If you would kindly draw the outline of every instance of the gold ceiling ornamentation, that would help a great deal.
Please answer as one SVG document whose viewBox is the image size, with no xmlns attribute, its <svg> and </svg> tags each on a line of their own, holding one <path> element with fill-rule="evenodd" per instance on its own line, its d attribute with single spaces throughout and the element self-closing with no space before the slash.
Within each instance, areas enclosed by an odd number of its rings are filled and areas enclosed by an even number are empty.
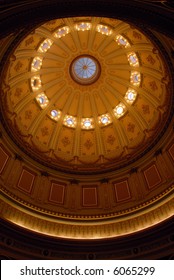
<svg viewBox="0 0 174 280">
<path fill-rule="evenodd" d="M 128 158 L 133 160 L 153 143 L 153 139 L 160 133 L 165 125 L 167 117 L 165 113 L 169 100 L 168 95 L 168 83 L 164 79 L 168 74 L 164 61 L 159 51 L 152 51 L 157 48 L 142 32 L 119 20 L 114 21 L 108 18 L 82 17 L 60 19 L 53 21 L 50 28 L 49 22 L 39 27 L 20 42 L 9 61 L 4 81 L 10 87 L 2 103 L 9 107 L 7 111 L 4 105 L 3 110 L 7 118 L 7 123 L 17 142 L 29 149 L 29 155 L 37 156 L 41 163 L 46 164 L 49 158 L 49 166 L 56 168 L 61 168 L 73 171 L 75 166 L 76 172 L 88 172 L 107 170 L 129 164 Z M 1 89 L 6 92 L 5 86 Z"/>
</svg>

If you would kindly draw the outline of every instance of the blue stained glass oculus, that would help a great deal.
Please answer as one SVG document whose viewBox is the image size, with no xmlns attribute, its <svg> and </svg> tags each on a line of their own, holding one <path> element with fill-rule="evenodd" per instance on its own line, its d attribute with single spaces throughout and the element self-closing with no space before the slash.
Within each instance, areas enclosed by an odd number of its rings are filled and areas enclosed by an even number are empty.
<svg viewBox="0 0 174 280">
<path fill-rule="evenodd" d="M 75 59 L 72 63 L 70 67 L 70 69 L 71 77 L 77 82 L 83 85 L 83 84 L 85 85 L 94 83 L 99 78 L 100 72 L 100 67 L 99 63 L 95 58 L 88 55 L 83 55 L 85 56 L 80 56 Z"/>
</svg>

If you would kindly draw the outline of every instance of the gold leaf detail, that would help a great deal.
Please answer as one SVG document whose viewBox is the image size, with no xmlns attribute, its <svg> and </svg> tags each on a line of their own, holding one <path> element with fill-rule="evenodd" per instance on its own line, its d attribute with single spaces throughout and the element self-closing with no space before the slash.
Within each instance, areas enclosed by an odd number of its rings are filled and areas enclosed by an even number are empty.
<svg viewBox="0 0 174 280">
<path fill-rule="evenodd" d="M 159 88 L 158 87 L 155 81 L 151 81 L 153 82 L 149 82 L 150 88 L 154 91 L 155 91 Z"/>
<path fill-rule="evenodd" d="M 22 92 L 22 89 L 20 88 L 16 88 L 15 94 L 13 94 L 17 97 L 20 97 Z"/>
<path fill-rule="evenodd" d="M 141 34 L 135 31 L 133 31 L 133 37 L 139 40 L 143 39 L 142 38 Z"/>
<path fill-rule="evenodd" d="M 116 139 L 113 135 L 109 135 L 107 139 L 107 143 L 111 145 L 113 145 Z"/>
<path fill-rule="evenodd" d="M 25 46 L 27 46 L 31 45 L 34 41 L 33 37 L 28 38 L 25 42 Z"/>
<path fill-rule="evenodd" d="M 49 135 L 49 131 L 48 127 L 45 127 L 41 128 L 41 130 L 42 136 L 46 136 Z"/>
<path fill-rule="evenodd" d="M 130 132 L 134 133 L 135 127 L 136 126 L 132 123 L 129 123 L 127 127 L 127 131 Z"/>
<path fill-rule="evenodd" d="M 68 146 L 71 142 L 70 141 L 68 137 L 66 135 L 61 141 L 64 147 Z"/>
<path fill-rule="evenodd" d="M 142 107 L 143 113 L 146 114 L 150 114 L 150 112 L 149 105 L 147 105 L 143 104 Z"/>
<path fill-rule="evenodd" d="M 18 62 L 14 68 L 16 72 L 19 72 L 21 69 L 23 65 L 20 60 L 19 62 L 18 60 Z"/>
<path fill-rule="evenodd" d="M 25 113 L 25 119 L 31 120 L 32 116 L 32 111 L 31 110 L 27 110 Z"/>
<path fill-rule="evenodd" d="M 89 150 L 89 149 L 94 145 L 90 139 L 87 139 L 85 143 L 84 142 L 84 146 L 87 147 L 85 148 Z"/>
<path fill-rule="evenodd" d="M 154 64 L 156 60 L 150 55 L 145 59 L 152 65 L 154 65 Z"/>
</svg>

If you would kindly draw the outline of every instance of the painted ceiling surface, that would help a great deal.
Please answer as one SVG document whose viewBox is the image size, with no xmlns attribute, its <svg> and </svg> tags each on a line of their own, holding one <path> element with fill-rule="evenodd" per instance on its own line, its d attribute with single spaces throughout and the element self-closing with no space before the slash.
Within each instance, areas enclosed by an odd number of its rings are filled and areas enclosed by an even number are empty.
<svg viewBox="0 0 174 280">
<path fill-rule="evenodd" d="M 170 78 L 159 49 L 141 32 L 128 24 L 116 19 L 89 17 L 77 17 L 52 20 L 39 27 L 21 41 L 7 63 L 7 70 L 4 78 L 2 100 L 3 112 L 8 127 L 17 143 L 33 157 L 52 167 L 74 172 L 109 170 L 127 164 L 149 148 L 155 139 L 164 129 L 168 116 L 168 105 L 170 101 L 170 97 L 168 85 Z"/>
</svg>

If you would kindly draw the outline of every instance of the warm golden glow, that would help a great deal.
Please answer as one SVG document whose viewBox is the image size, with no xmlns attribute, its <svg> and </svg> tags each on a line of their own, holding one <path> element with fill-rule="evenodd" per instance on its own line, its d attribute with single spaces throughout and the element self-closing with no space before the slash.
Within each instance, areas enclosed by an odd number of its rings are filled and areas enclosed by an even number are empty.
<svg viewBox="0 0 174 280">
<path fill-rule="evenodd" d="M 83 118 L 81 122 L 82 129 L 88 129 L 86 130 L 94 128 L 93 118 Z"/>
<path fill-rule="evenodd" d="M 141 81 L 141 77 L 140 73 L 136 71 L 132 71 L 131 73 L 130 80 L 131 84 L 133 84 L 135 86 L 139 86 Z"/>
<path fill-rule="evenodd" d="M 53 43 L 54 42 L 50 39 L 48 38 L 44 40 L 41 44 L 38 49 L 38 52 L 43 53 L 47 52 L 50 48 Z"/>
<path fill-rule="evenodd" d="M 126 38 L 121 35 L 117 35 L 115 39 L 118 45 L 122 46 L 126 48 L 130 47 L 130 44 Z"/>
<path fill-rule="evenodd" d="M 0 125 L 4 131 L 0 146 L 0 168 L 1 178 L 0 211 L 2 218 L 34 231 L 51 236 L 75 239 L 101 239 L 127 235 L 152 226 L 171 216 L 174 208 L 173 199 L 173 169 L 174 155 L 173 132 L 169 124 L 167 138 L 163 133 L 172 113 L 172 83 L 167 83 L 171 74 L 160 51 L 154 51 L 154 47 L 158 47 L 144 33 L 127 23 L 114 19 L 87 16 L 85 17 L 61 18 L 50 21 L 37 28 L 21 40 L 3 67 L 0 99 L 3 121 Z"/>
<path fill-rule="evenodd" d="M 70 28 L 67 26 L 63 26 L 65 27 L 59 28 L 55 33 L 54 31 L 54 35 L 53 33 L 54 37 L 59 38 L 61 38 L 65 36 L 70 32 Z"/>
<path fill-rule="evenodd" d="M 105 35 L 110 36 L 112 33 L 113 32 L 111 28 L 107 26 L 100 24 L 98 24 L 97 27 L 97 31 L 102 34 Z"/>
<path fill-rule="evenodd" d="M 37 76 L 33 76 L 31 79 L 31 86 L 33 91 L 36 91 L 40 89 L 42 85 L 41 84 L 41 80 L 40 75 L 35 75 Z"/>
<path fill-rule="evenodd" d="M 40 70 L 42 66 L 42 62 L 43 58 L 42 57 L 38 57 L 38 56 L 34 58 L 31 65 L 31 71 L 34 72 L 39 71 Z"/>
<path fill-rule="evenodd" d="M 46 108 L 49 102 L 48 98 L 47 97 L 44 93 L 40 93 L 42 94 L 37 95 L 36 99 L 38 103 L 42 109 Z"/>
<path fill-rule="evenodd" d="M 121 103 L 114 108 L 114 113 L 117 118 L 120 118 L 125 114 L 126 110 L 126 106 L 122 103 Z"/>
<path fill-rule="evenodd" d="M 136 99 L 137 95 L 137 92 L 133 89 L 129 88 L 127 92 L 126 91 L 125 100 L 126 100 L 128 104 L 133 104 Z"/>
<path fill-rule="evenodd" d="M 109 114 L 104 114 L 98 117 L 99 124 L 105 126 L 111 123 L 111 118 Z"/>
<path fill-rule="evenodd" d="M 137 53 L 132 52 L 130 53 L 128 53 L 128 60 L 130 64 L 130 65 L 135 67 L 139 66 L 139 63 L 138 58 L 136 54 Z"/>
<path fill-rule="evenodd" d="M 91 29 L 92 25 L 90 22 L 82 22 L 75 24 L 75 29 L 78 31 L 87 31 Z"/>
<path fill-rule="evenodd" d="M 68 115 L 66 117 L 65 115 L 64 121 L 64 125 L 68 127 L 75 128 L 77 123 L 77 121 L 75 117 Z"/>
<path fill-rule="evenodd" d="M 52 111 L 51 109 L 50 115 L 51 119 L 56 120 L 54 121 L 58 121 L 60 119 L 61 115 L 61 111 L 59 110 L 53 109 Z"/>
<path fill-rule="evenodd" d="M 102 169 L 107 169 L 112 165 L 119 166 L 119 162 L 127 165 L 127 153 L 133 160 L 141 146 L 141 142 L 145 146 L 149 146 L 149 135 L 144 136 L 144 132 L 158 125 L 159 112 L 158 107 L 162 108 L 165 100 L 166 88 L 161 79 L 166 75 L 160 55 L 152 52 L 153 44 L 139 30 L 133 29 L 126 23 L 119 20 L 91 17 L 74 17 L 76 18 L 59 19 L 49 22 L 38 28 L 21 42 L 14 53 L 16 60 L 9 64 L 10 69 L 7 76 L 10 87 L 10 94 L 7 103 L 11 110 L 10 114 L 15 116 L 15 125 L 18 125 L 22 135 L 32 135 L 32 142 L 27 140 L 34 152 L 44 150 L 40 157 L 44 165 L 46 155 L 56 168 L 68 162 L 66 169 L 73 169 L 74 161 L 78 170 L 89 168 L 89 163 L 93 164 L 98 171 L 102 163 Z M 112 158 L 120 159 L 112 163 Z M 17 140 L 20 135 L 16 135 Z"/>
</svg>

